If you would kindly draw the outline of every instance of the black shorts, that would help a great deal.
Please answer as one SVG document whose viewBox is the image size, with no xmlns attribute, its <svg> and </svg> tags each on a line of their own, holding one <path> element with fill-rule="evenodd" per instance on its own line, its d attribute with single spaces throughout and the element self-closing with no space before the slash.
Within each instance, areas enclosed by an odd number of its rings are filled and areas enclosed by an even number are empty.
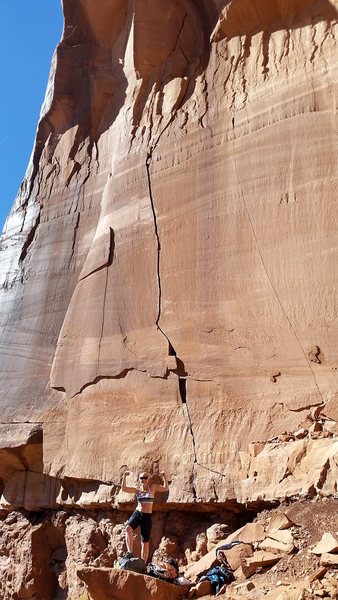
<svg viewBox="0 0 338 600">
<path fill-rule="evenodd" d="M 141 542 L 149 542 L 152 525 L 152 513 L 146 513 L 136 510 L 135 510 L 129 519 L 127 523 L 133 530 L 140 526 L 141 528 Z"/>
</svg>

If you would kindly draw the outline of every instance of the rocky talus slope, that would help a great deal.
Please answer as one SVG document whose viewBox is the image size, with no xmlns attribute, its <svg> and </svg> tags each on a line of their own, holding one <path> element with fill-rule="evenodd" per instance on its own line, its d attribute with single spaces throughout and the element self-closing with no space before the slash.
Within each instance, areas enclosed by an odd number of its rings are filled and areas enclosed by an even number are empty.
<svg viewBox="0 0 338 600">
<path fill-rule="evenodd" d="M 338 1 L 332 0 L 82 0 L 63 0 L 64 30 L 53 60 L 30 163 L 0 239 L 0 516 L 0 585 L 4 599 L 78 600 L 83 593 L 92 596 L 87 569 L 108 569 L 105 577 L 119 577 L 110 568 L 124 550 L 123 525 L 134 504 L 119 488 L 123 471 L 149 470 L 157 483 L 162 469 L 168 473 L 169 493 L 157 498 L 151 552 L 159 552 L 168 537 L 184 568 L 204 556 L 206 532 L 215 526 L 222 540 L 267 510 L 309 502 L 315 513 L 325 503 L 335 524 L 338 473 L 337 318 L 336 304 L 337 174 L 336 114 Z M 328 570 L 317 582 L 329 580 L 336 566 L 314 565 Z M 124 575 L 123 593 L 134 585 L 131 575 Z M 323 533 L 337 534 L 337 525 L 323 525 Z"/>
<path fill-rule="evenodd" d="M 230 600 L 264 600 L 317 600 L 321 598 L 338 598 L 338 526 L 337 500 L 317 497 L 284 503 L 275 509 L 264 509 L 253 518 L 247 516 L 245 524 L 236 529 L 236 518 L 228 519 L 218 511 L 196 515 L 172 511 L 155 513 L 152 546 L 152 559 L 157 565 L 174 555 L 178 559 L 180 571 L 191 583 L 190 588 L 172 584 L 151 577 L 116 568 L 117 561 L 126 551 L 122 513 L 101 510 L 95 511 L 66 510 L 37 512 L 14 511 L 2 516 L 0 535 L 0 598 L 8 598 L 93 600 L 168 600 L 201 598 L 214 599 L 210 581 L 199 581 L 212 568 L 220 564 L 216 557 L 216 548 L 234 541 L 243 542 L 222 553 L 234 577 L 233 582 L 221 588 L 219 594 Z M 136 543 L 135 554 L 140 552 Z"/>
</svg>

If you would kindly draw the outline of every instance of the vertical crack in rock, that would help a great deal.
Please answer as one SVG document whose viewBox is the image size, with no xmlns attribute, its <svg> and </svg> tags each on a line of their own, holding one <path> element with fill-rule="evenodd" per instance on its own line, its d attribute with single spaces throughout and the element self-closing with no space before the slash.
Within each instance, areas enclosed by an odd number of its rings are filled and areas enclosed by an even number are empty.
<svg viewBox="0 0 338 600">
<path fill-rule="evenodd" d="M 272 290 L 283 313 L 295 338 L 309 368 L 320 397 L 323 403 L 325 404 L 325 402 L 318 384 L 309 359 L 305 351 L 294 327 L 285 309 L 266 266 L 260 245 L 248 207 L 240 180 L 238 170 L 234 140 L 235 142 L 235 136 L 233 139 L 233 151 L 235 172 L 238 184 L 238 186 L 249 224 L 255 243 L 262 266 Z"/>
<path fill-rule="evenodd" d="M 195 466 L 197 465 L 213 473 L 226 477 L 226 475 L 218 471 L 214 470 L 199 463 L 197 455 L 196 443 L 191 416 L 187 399 L 186 385 L 188 374 L 186 371 L 183 361 L 178 357 L 175 349 L 168 336 L 159 325 L 159 321 L 161 316 L 162 292 L 160 270 L 160 262 L 161 246 L 157 222 L 157 218 L 152 190 L 150 171 L 150 167 L 152 159 L 153 148 L 147 155 L 146 165 L 147 177 L 149 194 L 154 223 L 154 229 L 157 242 L 157 270 L 158 292 L 158 310 L 157 317 L 155 322 L 158 329 L 167 340 L 169 345 L 168 355 L 176 357 L 178 382 L 180 396 L 182 403 L 186 408 L 185 408 L 189 424 L 189 428 L 191 433 L 194 456 L 193 473 L 193 481 Z M 195 488 L 193 483 L 193 488 L 194 498 L 197 497 Z"/>
<path fill-rule="evenodd" d="M 161 311 L 162 293 L 160 271 L 160 260 L 161 246 L 158 229 L 157 222 L 157 217 L 155 209 L 152 191 L 150 172 L 150 166 L 152 158 L 152 153 L 149 153 L 147 157 L 146 164 L 147 177 L 148 183 L 148 187 L 150 200 L 154 223 L 154 227 L 155 235 L 157 243 L 157 271 L 158 293 L 158 311 L 155 323 L 157 327 L 165 338 L 173 349 L 173 347 L 168 337 L 159 325 L 159 321 L 161 316 Z"/>
<path fill-rule="evenodd" d="M 194 500 L 197 500 L 197 493 L 195 483 L 195 471 L 196 463 L 194 462 L 192 469 L 192 482 L 191 480 L 193 496 Z"/>
<path fill-rule="evenodd" d="M 115 245 L 115 241 L 114 232 L 112 228 L 110 228 L 110 244 L 109 255 L 108 260 L 106 266 L 106 276 L 103 302 L 102 315 L 101 330 L 99 339 L 98 350 L 97 366 L 98 374 L 99 375 L 100 354 L 103 335 L 104 329 L 105 313 L 107 290 L 108 284 L 109 270 L 114 258 Z"/>
<path fill-rule="evenodd" d="M 106 270 L 106 276 L 104 292 L 103 304 L 102 313 L 101 330 L 99 340 L 98 348 L 97 367 L 97 372 L 99 376 L 100 355 L 102 339 L 103 335 L 104 328 L 105 312 L 106 299 L 108 282 L 108 271 L 109 267 L 107 265 Z"/>
<path fill-rule="evenodd" d="M 206 128 L 203 122 L 204 118 L 208 112 L 209 108 L 208 93 L 208 88 L 206 79 L 205 75 L 203 75 L 202 80 L 203 84 L 203 88 L 201 92 L 201 95 L 204 99 L 204 104 L 205 104 L 203 112 L 201 115 L 198 119 L 198 121 L 202 128 Z"/>
<path fill-rule="evenodd" d="M 193 429 L 192 421 L 189 408 L 186 397 L 186 379 L 185 379 L 178 377 L 180 396 L 181 394 L 182 405 L 185 405 L 189 424 L 189 426 L 192 438 L 192 442 L 194 454 L 194 464 L 199 464 L 198 461 L 197 457 L 196 444 L 195 437 Z"/>
<path fill-rule="evenodd" d="M 34 240 L 37 229 L 40 223 L 41 214 L 41 210 L 43 207 L 42 205 L 39 213 L 34 224 L 28 234 L 22 249 L 21 252 L 19 259 L 19 263 L 23 262 L 27 254 L 29 248 L 33 242 Z"/>
<path fill-rule="evenodd" d="M 179 390 L 181 398 L 182 404 L 186 406 L 187 415 L 192 439 L 194 454 L 194 469 L 196 465 L 209 471 L 216 474 L 226 477 L 226 475 L 218 471 L 205 466 L 198 461 L 197 452 L 197 447 L 194 433 L 192 420 L 187 399 L 187 393 L 186 386 L 188 375 L 183 362 L 177 355 L 172 345 L 170 343 L 169 350 L 169 355 L 174 355 L 176 358 L 177 367 L 177 371 L 179 386 Z"/>
<path fill-rule="evenodd" d="M 157 223 L 157 217 L 155 209 L 152 191 L 150 172 L 150 166 L 153 154 L 149 153 L 146 162 L 146 166 L 149 194 L 154 223 L 155 236 L 157 241 L 157 270 L 158 292 L 158 310 L 157 317 L 155 322 L 158 329 L 167 340 L 169 345 L 169 350 L 168 354 L 176 357 L 179 391 L 182 402 L 186 407 L 189 424 L 192 440 L 194 455 L 194 464 L 197 464 L 196 444 L 189 409 L 186 398 L 186 377 L 182 377 L 183 373 L 186 375 L 183 363 L 177 356 L 175 349 L 167 335 L 160 326 L 159 322 L 161 315 L 162 289 L 161 287 L 160 264 L 161 246 Z"/>
<path fill-rule="evenodd" d="M 69 268 L 74 255 L 75 246 L 78 228 L 79 226 L 80 216 L 80 212 L 78 212 L 76 222 L 74 226 L 73 236 L 72 245 L 70 256 L 68 264 L 68 268 Z"/>
<path fill-rule="evenodd" d="M 189 65 L 189 59 L 186 55 L 182 47 L 181 36 L 182 33 L 185 26 L 185 23 L 187 19 L 188 15 L 186 14 L 185 14 L 182 20 L 182 22 L 176 38 L 175 42 L 171 51 L 168 55 L 167 59 L 168 61 L 175 52 L 178 46 L 184 58 L 187 62 Z"/>
</svg>

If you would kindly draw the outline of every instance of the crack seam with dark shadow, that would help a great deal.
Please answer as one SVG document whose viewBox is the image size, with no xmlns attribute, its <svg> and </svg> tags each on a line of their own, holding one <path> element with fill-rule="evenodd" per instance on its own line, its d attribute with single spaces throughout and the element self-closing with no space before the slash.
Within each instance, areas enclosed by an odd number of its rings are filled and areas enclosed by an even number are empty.
<svg viewBox="0 0 338 600">
<path fill-rule="evenodd" d="M 177 356 L 175 349 L 168 336 L 163 330 L 159 324 L 161 315 L 162 293 L 160 269 L 160 263 L 161 245 L 158 228 L 157 219 L 152 189 L 150 170 L 150 166 L 152 159 L 152 155 L 154 148 L 152 148 L 147 157 L 146 163 L 146 167 L 148 186 L 149 195 L 154 222 L 154 228 L 157 245 L 157 271 L 158 293 L 158 311 L 155 323 L 158 329 L 166 339 L 169 345 L 170 354 L 176 356 L 177 368 L 177 372 L 179 391 L 182 403 L 186 406 L 187 416 L 189 424 L 189 428 L 191 433 L 194 456 L 193 475 L 194 476 L 195 464 L 213 473 L 226 477 L 225 474 L 200 464 L 198 460 L 196 448 L 196 442 L 189 407 L 186 396 L 186 379 L 187 375 L 183 362 Z M 183 369 L 185 376 L 181 378 L 179 371 Z M 194 497 L 196 497 L 196 491 L 193 483 Z M 163 130 L 160 135 L 165 131 Z"/>
</svg>

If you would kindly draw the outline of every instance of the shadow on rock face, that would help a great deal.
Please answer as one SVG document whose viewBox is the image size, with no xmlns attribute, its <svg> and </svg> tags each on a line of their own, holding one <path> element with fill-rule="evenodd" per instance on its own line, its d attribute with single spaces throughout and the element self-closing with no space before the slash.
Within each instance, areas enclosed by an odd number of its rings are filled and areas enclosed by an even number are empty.
<svg viewBox="0 0 338 600">
<path fill-rule="evenodd" d="M 158 95 L 150 109 L 159 116 L 163 108 L 166 113 L 177 110 L 193 93 L 197 77 L 202 73 L 209 59 L 210 47 L 210 35 L 216 24 L 219 13 L 218 7 L 203 0 L 196 2 L 190 0 L 104 0 L 99 7 L 88 0 L 64 0 L 63 5 L 65 19 L 63 36 L 54 56 L 46 98 L 41 114 L 33 157 L 33 173 L 30 181 L 34 181 L 41 155 L 47 144 L 51 155 L 61 135 L 72 128 L 76 131 L 69 157 L 74 161 L 73 170 L 69 176 L 67 185 L 80 166 L 75 159 L 77 153 L 87 139 L 89 156 L 99 138 L 115 121 L 124 106 L 126 113 L 131 108 L 131 122 L 134 129 L 138 126 L 150 95 Z M 165 93 L 165 85 L 176 80 L 175 89 Z M 164 104 L 164 95 L 168 98 Z"/>
<path fill-rule="evenodd" d="M 274 2 L 266 2 L 262 0 L 245 1 L 237 0 L 231 0 L 225 4 L 211 37 L 212 41 L 217 42 L 225 38 L 229 40 L 237 36 L 251 36 L 262 31 L 267 35 L 282 29 L 293 29 L 317 23 L 321 21 L 333 21 L 337 19 L 338 12 L 328 0 L 318 0 L 314 2 L 310 0 L 278 0 Z"/>
<path fill-rule="evenodd" d="M 83 139 L 89 136 L 93 142 L 113 123 L 125 103 L 127 87 L 134 86 L 133 101 L 133 125 L 137 126 L 151 90 L 160 91 L 171 79 L 182 78 L 193 82 L 184 95 L 190 96 L 194 88 L 193 83 L 207 63 L 210 43 L 209 38 L 217 19 L 217 10 L 213 20 L 210 16 L 210 7 L 205 7 L 203 2 L 193 2 L 189 0 L 173 0 L 162 2 L 155 0 L 107 0 L 101 3 L 99 8 L 87 0 L 81 3 L 76 0 L 64 0 L 65 24 L 63 38 L 57 49 L 57 60 L 62 61 L 63 68 L 57 70 L 54 82 L 54 98 L 48 112 L 40 124 L 42 131 L 41 143 L 52 130 L 52 137 L 61 134 L 70 127 L 78 125 L 77 143 L 74 144 L 73 155 Z"/>
<path fill-rule="evenodd" d="M 220 15 L 216 26 L 211 36 L 211 42 L 219 42 L 224 39 L 228 41 L 235 37 L 244 36 L 246 53 L 250 55 L 251 40 L 253 36 L 259 33 L 263 33 L 262 45 L 264 58 L 263 63 L 264 73 L 268 73 L 268 54 L 270 37 L 274 32 L 284 30 L 288 31 L 325 21 L 329 23 L 337 19 L 338 13 L 335 7 L 327 0 L 278 0 L 274 2 L 266 2 L 262 0 L 245 1 L 237 0 L 230 0 L 224 7 Z"/>
<path fill-rule="evenodd" d="M 128 107 L 132 106 L 132 123 L 134 127 L 138 126 L 150 94 L 161 93 L 154 109 L 157 114 L 161 113 L 166 84 L 179 78 L 182 83 L 178 92 L 169 93 L 169 110 L 177 110 L 193 93 L 197 78 L 204 71 L 209 59 L 211 43 L 239 36 L 246 36 L 246 47 L 250 53 L 251 36 L 263 31 L 263 46 L 267 48 L 271 33 L 283 29 L 291 29 L 323 21 L 334 21 L 337 17 L 337 11 L 328 0 L 279 0 L 275 2 L 231 0 L 226 1 L 186 0 L 106 0 L 98 7 L 88 0 L 64 0 L 65 27 L 62 40 L 56 51 L 56 60 L 64 65 L 55 72 L 53 99 L 48 111 L 40 122 L 36 153 L 39 157 L 49 136 L 51 141 L 71 127 L 78 126 L 71 157 L 74 157 L 82 141 L 86 138 L 90 139 L 90 150 L 103 132 L 112 125 L 127 100 Z"/>
</svg>

